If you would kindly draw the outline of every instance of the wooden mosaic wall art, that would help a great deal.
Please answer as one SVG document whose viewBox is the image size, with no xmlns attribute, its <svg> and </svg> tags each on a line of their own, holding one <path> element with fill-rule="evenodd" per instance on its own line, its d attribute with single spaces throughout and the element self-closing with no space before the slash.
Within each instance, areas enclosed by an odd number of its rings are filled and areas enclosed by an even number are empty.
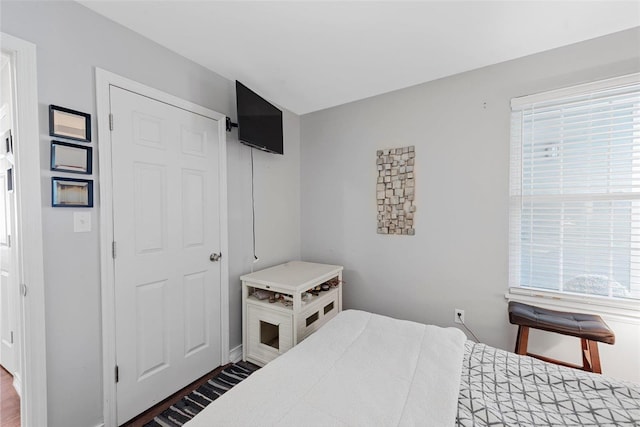
<svg viewBox="0 0 640 427">
<path fill-rule="evenodd" d="M 378 172 L 376 189 L 377 209 L 377 234 L 415 235 L 414 222 L 414 215 L 416 210 L 415 201 L 415 179 L 414 175 L 415 149 L 414 145 L 406 147 L 378 150 L 376 163 Z"/>
</svg>

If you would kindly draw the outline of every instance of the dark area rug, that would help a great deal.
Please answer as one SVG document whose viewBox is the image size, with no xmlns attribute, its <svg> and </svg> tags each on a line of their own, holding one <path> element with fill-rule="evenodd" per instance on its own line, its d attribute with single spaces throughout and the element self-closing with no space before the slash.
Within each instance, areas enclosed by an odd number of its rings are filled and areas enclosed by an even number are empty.
<svg viewBox="0 0 640 427">
<path fill-rule="evenodd" d="M 181 426 L 195 416 L 211 402 L 256 371 L 258 367 L 249 363 L 243 362 L 238 362 L 226 368 L 218 374 L 209 379 L 207 382 L 180 398 L 167 409 L 143 427 L 172 427 Z"/>
</svg>

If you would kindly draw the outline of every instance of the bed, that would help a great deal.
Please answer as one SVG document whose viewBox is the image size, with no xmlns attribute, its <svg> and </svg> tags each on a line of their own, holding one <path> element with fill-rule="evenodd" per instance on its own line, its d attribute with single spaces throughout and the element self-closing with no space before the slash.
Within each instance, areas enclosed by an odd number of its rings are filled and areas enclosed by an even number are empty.
<svg viewBox="0 0 640 427">
<path fill-rule="evenodd" d="M 473 426 L 493 425 L 568 426 L 640 426 L 640 386 L 599 375 L 555 365 L 469 341 L 460 330 L 394 319 L 362 311 L 345 310 L 304 341 L 221 396 L 185 425 L 189 427 L 240 426 Z"/>
</svg>

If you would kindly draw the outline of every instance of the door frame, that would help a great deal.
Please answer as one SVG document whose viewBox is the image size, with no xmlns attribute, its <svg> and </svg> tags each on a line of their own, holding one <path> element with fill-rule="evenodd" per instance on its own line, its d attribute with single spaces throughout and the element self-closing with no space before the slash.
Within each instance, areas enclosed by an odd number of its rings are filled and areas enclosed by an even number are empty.
<svg viewBox="0 0 640 427">
<path fill-rule="evenodd" d="M 220 143 L 219 164 L 220 249 L 222 253 L 220 271 L 220 314 L 221 364 L 229 362 L 229 284 L 227 196 L 226 143 L 225 115 L 110 72 L 96 67 L 95 71 L 99 159 L 100 240 L 102 321 L 104 426 L 117 426 L 117 405 L 115 379 L 116 351 L 114 261 L 112 257 L 113 225 L 112 151 L 109 119 L 110 111 L 110 86 L 115 86 L 218 121 L 218 135 Z"/>
<path fill-rule="evenodd" d="M 16 201 L 17 235 L 15 241 L 18 248 L 17 278 L 20 285 L 19 321 L 22 327 L 21 344 L 18 349 L 22 382 L 21 407 L 21 419 L 23 427 L 47 425 L 47 383 L 46 360 L 45 295 L 42 221 L 40 135 L 39 129 L 36 52 L 36 45 L 5 33 L 0 33 L 1 47 L 13 57 L 15 92 L 13 103 L 14 111 L 14 137 L 19 143 L 14 145 L 14 157 L 16 168 Z"/>
</svg>

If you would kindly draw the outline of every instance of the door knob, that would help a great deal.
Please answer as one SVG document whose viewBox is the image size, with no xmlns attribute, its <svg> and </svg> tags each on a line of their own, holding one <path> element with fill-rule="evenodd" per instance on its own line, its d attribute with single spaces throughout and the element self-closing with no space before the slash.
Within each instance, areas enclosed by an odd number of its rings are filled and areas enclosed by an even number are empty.
<svg viewBox="0 0 640 427">
<path fill-rule="evenodd" d="M 215 262 L 219 261 L 222 255 L 221 253 L 212 253 L 210 256 L 210 261 Z"/>
</svg>

